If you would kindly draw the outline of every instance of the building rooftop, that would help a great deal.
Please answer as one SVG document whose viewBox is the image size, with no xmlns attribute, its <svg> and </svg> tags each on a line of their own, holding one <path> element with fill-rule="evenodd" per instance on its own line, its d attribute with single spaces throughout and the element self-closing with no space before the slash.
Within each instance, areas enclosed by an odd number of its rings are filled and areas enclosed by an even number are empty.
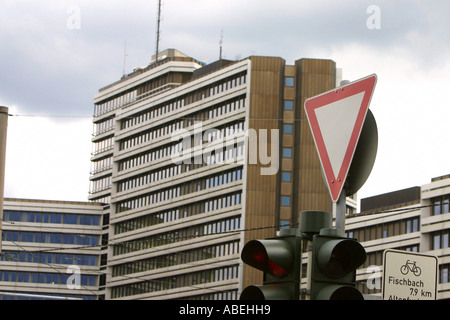
<svg viewBox="0 0 450 320">
<path fill-rule="evenodd" d="M 379 195 L 361 199 L 361 214 L 382 210 L 393 209 L 409 205 L 420 203 L 421 197 L 421 188 L 417 186 L 405 189 L 391 192 Z"/>
</svg>

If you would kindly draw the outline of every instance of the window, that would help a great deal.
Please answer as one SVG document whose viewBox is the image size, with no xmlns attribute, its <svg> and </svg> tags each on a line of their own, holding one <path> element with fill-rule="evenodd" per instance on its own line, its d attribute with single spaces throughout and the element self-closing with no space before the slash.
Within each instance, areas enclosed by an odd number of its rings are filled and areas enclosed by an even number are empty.
<svg viewBox="0 0 450 320">
<path fill-rule="evenodd" d="M 286 134 L 292 134 L 293 132 L 293 125 L 291 124 L 284 124 L 283 129 L 283 133 Z"/>
<path fill-rule="evenodd" d="M 438 215 L 448 213 L 450 212 L 450 195 L 447 195 L 443 196 L 432 199 L 433 206 L 432 209 L 432 215 Z"/>
<path fill-rule="evenodd" d="M 449 273 L 450 265 L 446 264 L 447 265 L 443 265 L 439 266 L 439 283 L 448 283 L 449 281 Z"/>
<path fill-rule="evenodd" d="M 290 100 L 285 100 L 284 103 L 284 110 L 287 111 L 292 111 L 294 106 L 294 101 Z"/>
<path fill-rule="evenodd" d="M 436 250 L 441 249 L 448 248 L 450 244 L 449 241 L 450 230 L 442 230 L 431 234 L 433 235 L 432 236 L 432 250 Z"/>
<path fill-rule="evenodd" d="M 440 240 L 441 238 L 439 234 L 437 234 L 433 236 L 433 248 L 431 249 L 435 250 L 440 249 Z"/>
<path fill-rule="evenodd" d="M 289 220 L 281 220 L 280 223 L 280 229 L 285 229 L 289 228 L 290 224 Z"/>
<path fill-rule="evenodd" d="M 288 87 L 294 87 L 294 77 L 285 77 L 285 86 Z"/>
<path fill-rule="evenodd" d="M 382 230 L 382 238 L 384 238 L 388 237 L 388 233 L 387 226 L 385 225 L 383 225 Z"/>
<path fill-rule="evenodd" d="M 282 196 L 281 199 L 281 205 L 284 206 L 290 206 L 290 196 Z"/>
<path fill-rule="evenodd" d="M 292 156 L 292 148 L 283 148 L 283 158 L 291 158 Z"/>
<path fill-rule="evenodd" d="M 291 172 L 282 172 L 282 182 L 291 182 Z"/>
<path fill-rule="evenodd" d="M 419 231 L 419 218 L 414 218 L 412 219 L 408 219 L 406 222 L 406 233 L 410 233 Z"/>
</svg>

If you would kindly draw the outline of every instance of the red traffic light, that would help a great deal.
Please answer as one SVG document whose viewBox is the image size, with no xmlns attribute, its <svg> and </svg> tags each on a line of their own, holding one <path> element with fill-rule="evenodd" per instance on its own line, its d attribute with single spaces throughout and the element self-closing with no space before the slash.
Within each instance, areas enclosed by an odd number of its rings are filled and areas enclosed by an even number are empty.
<svg viewBox="0 0 450 320">
<path fill-rule="evenodd" d="M 277 277 L 282 277 L 288 273 L 292 267 L 293 259 L 293 253 L 292 246 L 284 240 L 252 240 L 245 245 L 241 255 L 244 262 L 253 267 L 264 272 L 267 272 Z"/>
</svg>

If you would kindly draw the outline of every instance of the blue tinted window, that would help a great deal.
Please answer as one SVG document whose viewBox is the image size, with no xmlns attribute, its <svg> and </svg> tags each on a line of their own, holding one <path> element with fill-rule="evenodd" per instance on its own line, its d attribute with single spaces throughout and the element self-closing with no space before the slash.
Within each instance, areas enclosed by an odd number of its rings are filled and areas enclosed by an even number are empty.
<svg viewBox="0 0 450 320">
<path fill-rule="evenodd" d="M 285 80 L 285 86 L 288 87 L 293 87 L 294 85 L 294 77 L 286 77 Z"/>
<path fill-rule="evenodd" d="M 283 158 L 291 158 L 292 156 L 292 149 L 290 148 L 283 148 Z"/>
<path fill-rule="evenodd" d="M 281 199 L 281 205 L 284 206 L 290 206 L 290 196 L 282 196 Z"/>
<path fill-rule="evenodd" d="M 292 134 L 293 132 L 293 125 L 291 124 L 284 124 L 283 129 L 283 133 L 286 134 Z"/>
<path fill-rule="evenodd" d="M 293 110 L 294 104 L 295 103 L 291 100 L 285 100 L 284 103 L 284 110 L 290 111 Z"/>
<path fill-rule="evenodd" d="M 291 182 L 291 172 L 282 172 L 282 181 L 285 182 Z"/>
</svg>

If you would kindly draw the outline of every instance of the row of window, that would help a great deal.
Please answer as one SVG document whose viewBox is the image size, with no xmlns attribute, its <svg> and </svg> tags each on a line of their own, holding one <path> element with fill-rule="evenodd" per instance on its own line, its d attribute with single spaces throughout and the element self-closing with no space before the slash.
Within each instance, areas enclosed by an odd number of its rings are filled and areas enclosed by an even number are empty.
<svg viewBox="0 0 450 320">
<path fill-rule="evenodd" d="M 131 262 L 119 265 L 113 266 L 112 273 L 113 277 L 126 275 L 136 273 L 183 264 L 191 263 L 203 260 L 222 257 L 239 253 L 239 241 L 234 241 L 232 242 L 222 243 L 206 247 L 197 248 L 192 250 L 182 251 L 166 255 Z"/>
<path fill-rule="evenodd" d="M 187 182 L 179 185 L 149 193 L 138 197 L 118 202 L 116 206 L 118 212 L 122 212 L 131 210 L 178 197 L 195 192 L 240 180 L 242 179 L 242 168 L 236 168 L 221 173 L 212 175 L 192 181 Z"/>
<path fill-rule="evenodd" d="M 114 139 L 113 137 L 109 137 L 109 138 L 104 139 L 93 143 L 93 148 L 92 155 L 96 155 L 102 152 L 107 151 L 113 149 L 114 145 Z"/>
<path fill-rule="evenodd" d="M 165 167 L 164 168 L 148 172 L 132 178 L 124 180 L 117 184 L 117 191 L 120 192 L 128 190 L 142 186 L 142 185 L 151 184 L 155 182 L 176 176 L 182 174 L 183 165 L 173 165 Z"/>
<path fill-rule="evenodd" d="M 166 124 L 160 127 L 152 129 L 125 139 L 121 141 L 119 146 L 120 150 L 124 150 L 142 144 L 147 143 L 153 140 L 155 140 L 161 137 L 169 135 L 174 132 L 183 128 L 184 126 L 184 120 L 179 120 L 168 124 Z"/>
<path fill-rule="evenodd" d="M 124 200 L 116 203 L 116 212 L 118 213 L 127 211 L 147 206 L 154 204 L 174 198 L 180 197 L 181 193 L 181 189 L 180 185 L 175 187 L 167 188 L 168 189 L 161 190 L 130 199 Z"/>
<path fill-rule="evenodd" d="M 347 234 L 350 238 L 355 238 L 361 241 L 367 241 L 389 237 L 404 234 L 420 231 L 420 221 L 418 216 L 414 218 L 406 219 L 394 221 L 395 222 L 381 223 L 369 227 L 365 227 L 360 229 L 353 229 L 348 231 Z"/>
<path fill-rule="evenodd" d="M 210 203 L 211 200 L 201 201 L 177 207 L 176 209 L 172 209 L 161 212 L 154 213 L 120 222 L 116 224 L 114 230 L 116 235 L 122 233 L 135 230 L 162 223 L 173 221 L 184 218 L 200 214 L 205 213 L 205 209 L 214 206 L 214 202 Z M 221 196 L 215 199 L 220 203 L 220 205 L 228 207 L 240 204 L 240 193 L 234 193 Z"/>
<path fill-rule="evenodd" d="M 199 237 L 238 230 L 240 227 L 241 217 L 232 217 L 199 225 L 193 226 L 164 233 L 162 233 L 134 240 L 116 244 L 112 244 L 114 248 L 113 253 L 115 255 L 119 255 L 137 251 L 179 242 Z"/>
<path fill-rule="evenodd" d="M 135 116 L 130 116 L 125 119 L 121 121 L 121 130 L 123 130 L 145 122 L 150 120 L 154 120 L 158 117 L 170 112 L 174 112 L 184 107 L 185 105 L 185 97 L 181 97 L 160 106 L 154 106 L 150 109 L 140 113 Z"/>
<path fill-rule="evenodd" d="M 223 104 L 212 108 L 208 109 L 208 119 L 212 119 L 224 116 L 225 114 L 236 111 L 237 110 L 243 109 L 245 106 L 245 96 L 243 96 L 236 99 L 230 100 Z"/>
<path fill-rule="evenodd" d="M 143 164 L 163 158 L 167 157 L 171 155 L 182 151 L 183 147 L 182 142 L 178 142 L 166 145 L 162 147 L 141 153 L 136 156 L 133 156 L 124 160 L 119 163 L 119 171 L 124 171 Z"/>
<path fill-rule="evenodd" d="M 178 143 L 174 144 L 172 143 L 168 146 L 160 147 L 148 153 L 149 161 L 153 161 L 174 154 L 182 153 L 182 150 L 187 150 L 194 146 L 202 144 L 202 141 L 193 141 L 198 136 L 194 135 L 191 137 L 185 137 Z M 239 122 L 225 125 L 221 128 L 217 129 L 210 129 L 205 131 L 203 135 L 203 139 L 209 142 L 213 141 L 242 132 L 244 129 L 244 122 Z M 123 141 L 120 146 L 123 148 L 133 147 L 142 143 L 145 143 L 152 139 L 153 132 L 151 131 Z M 202 135 L 198 135 L 201 140 Z"/>
<path fill-rule="evenodd" d="M 123 160 L 119 165 L 119 171 L 126 170 L 169 155 L 183 151 L 182 150 L 182 142 L 166 147 L 148 152 L 142 153 L 136 156 Z M 138 186 L 145 181 L 158 181 L 158 178 L 163 176 L 168 177 L 182 173 L 174 167 L 167 168 L 127 180 L 118 185 L 118 192 L 130 189 L 133 185 L 137 187 Z M 241 143 L 236 146 L 231 148 L 226 146 L 223 151 L 223 149 L 214 150 L 205 156 L 205 165 L 209 165 L 217 163 L 222 163 L 234 159 L 243 155 L 244 151 L 244 145 Z M 109 176 L 90 181 L 90 194 L 104 190 L 111 186 L 111 177 Z M 113 167 L 109 160 L 113 158 L 106 158 L 103 164 L 104 164 L 106 169 Z M 193 162 L 193 159 L 187 159 L 182 162 L 187 163 Z"/>
<path fill-rule="evenodd" d="M 93 193 L 108 189 L 109 188 L 111 187 L 112 177 L 113 176 L 109 175 L 99 179 L 93 180 L 90 181 L 89 193 Z"/>
<path fill-rule="evenodd" d="M 184 274 L 168 277 L 152 280 L 148 280 L 136 283 L 113 287 L 111 291 L 111 298 L 117 298 L 134 295 L 178 288 L 189 286 L 194 286 L 207 283 L 221 281 L 238 278 L 238 265 L 233 266 L 225 267 L 214 269 L 205 270 L 188 274 Z"/>
<path fill-rule="evenodd" d="M 228 290 L 226 291 L 225 291 L 210 293 L 199 295 L 186 297 L 180 298 L 183 300 L 238 300 L 238 290 Z"/>
<path fill-rule="evenodd" d="M 211 165 L 217 164 L 230 163 L 230 161 L 235 161 L 235 163 L 239 163 L 238 162 L 237 158 L 242 157 L 244 153 L 244 143 L 240 143 L 233 147 L 232 148 L 228 146 L 223 148 L 217 148 L 208 154 L 204 154 L 204 161 L 206 166 Z"/>
<path fill-rule="evenodd" d="M 137 187 L 169 178 L 174 177 L 190 170 L 194 161 L 194 157 L 189 160 L 184 160 L 182 164 L 168 166 L 161 169 L 154 170 L 122 181 L 118 183 L 117 190 L 119 192 L 129 190 Z M 216 150 L 210 154 L 205 158 L 205 162 L 202 161 L 201 165 L 195 167 L 197 168 L 217 163 L 222 163 L 229 160 L 243 155 L 244 151 L 244 145 L 241 143 L 231 148 L 226 148 L 225 152 L 222 150 Z"/>
<path fill-rule="evenodd" d="M 43 243 L 64 244 L 68 244 L 88 246 L 94 246 L 98 245 L 98 236 L 86 235 L 74 234 L 52 233 L 41 232 L 19 231 L 14 231 L 2 230 L 2 241 L 26 242 Z"/>
<path fill-rule="evenodd" d="M 19 211 L 3 210 L 3 221 L 14 222 L 24 222 L 47 223 L 66 224 L 89 225 L 93 225 L 98 226 L 100 222 L 100 217 L 97 215 L 77 214 L 63 213 L 30 212 L 26 211 Z"/>
<path fill-rule="evenodd" d="M 113 158 L 112 156 L 108 156 L 108 157 L 100 159 L 101 160 L 93 161 L 91 163 L 91 172 L 89 173 L 93 174 L 101 172 L 112 168 L 113 164 Z"/>
<path fill-rule="evenodd" d="M 114 125 L 115 123 L 114 118 L 109 118 L 101 122 L 99 122 L 94 124 L 94 131 L 93 135 L 96 136 L 108 131 L 110 131 L 114 129 Z"/>
<path fill-rule="evenodd" d="M 216 129 L 216 128 L 206 130 L 204 133 L 204 137 L 202 138 L 207 141 L 205 142 L 210 142 L 236 134 L 242 133 L 244 129 L 244 123 L 243 121 L 231 124 L 227 124 L 221 127 Z"/>
<path fill-rule="evenodd" d="M 0 257 L 0 261 L 26 262 L 33 263 L 40 263 L 70 265 L 76 265 L 97 266 L 97 256 L 93 255 L 77 254 L 55 253 L 43 252 L 33 252 L 33 253 L 25 251 L 14 251 L 2 250 Z"/>
<path fill-rule="evenodd" d="M 176 99 L 160 106 L 157 106 L 143 112 L 122 122 L 121 129 L 125 129 L 150 120 L 153 120 L 168 113 L 174 112 L 192 103 L 220 93 L 241 85 L 246 83 L 246 75 L 244 74 L 234 75 L 229 78 L 220 81 L 210 86 L 199 89 L 199 92 L 192 92 L 182 97 Z"/>
<path fill-rule="evenodd" d="M 132 137 L 121 142 L 120 147 L 121 150 L 158 138 L 163 135 L 169 134 L 178 129 L 184 127 L 183 121 L 179 121 L 167 126 L 166 126 Z M 235 110 L 244 106 L 244 98 L 240 98 L 239 100 L 232 100 L 227 103 L 209 110 L 210 116 L 211 117 L 219 116 L 222 112 L 230 112 Z M 94 150 L 93 155 L 111 149 L 113 146 L 113 138 L 110 138 L 94 143 Z M 94 173 L 108 169 L 112 167 L 112 158 L 110 157 L 94 163 L 92 171 Z M 163 148 L 160 150 L 156 150 L 156 152 L 147 155 L 153 160 L 154 160 L 167 156 L 168 148 Z M 90 189 L 92 193 L 106 189 L 111 185 L 107 182 L 103 181 L 103 182 L 94 183 L 95 185 Z M 221 136 L 230 135 L 240 130 L 243 130 L 243 123 L 233 127 L 221 129 L 226 131 L 226 133 L 221 132 Z M 170 149 L 170 154 L 181 151 L 179 144 Z M 210 130 L 207 140 L 212 142 L 211 135 L 217 135 L 217 130 Z M 138 164 L 140 158 L 137 158 Z M 187 148 L 191 146 L 183 146 Z M 98 186 L 98 188 L 96 184 L 102 184 Z"/>
<path fill-rule="evenodd" d="M 33 291 L 32 295 L 28 295 L 31 293 L 22 291 L 23 292 L 14 291 L 14 293 L 25 294 L 23 295 L 11 295 L 1 294 L 0 292 L 0 300 L 7 300 L 9 301 L 18 300 L 22 301 L 27 300 L 48 300 L 52 298 L 48 298 L 45 296 L 54 296 L 56 300 L 62 297 L 60 293 L 37 292 Z M 92 295 L 88 296 L 89 295 L 72 295 L 64 294 L 64 297 L 69 298 L 73 298 L 85 300 L 96 300 L 96 296 Z"/>
<path fill-rule="evenodd" d="M 70 284 L 72 274 L 54 273 L 35 272 L 15 271 L 6 271 L 2 270 L 0 273 L 0 281 L 10 282 L 25 283 L 57 284 L 62 285 Z M 92 275 L 80 275 L 80 284 L 83 286 L 96 286 L 96 276 Z"/>
<path fill-rule="evenodd" d="M 370 266 L 376 265 L 379 266 L 383 265 L 384 250 L 378 250 L 380 251 L 375 251 L 367 253 L 367 257 L 365 263 L 360 267 L 362 268 L 366 268 Z M 399 250 L 403 250 L 409 252 L 419 252 L 419 246 L 418 244 L 414 244 L 414 245 L 391 248 L 394 249 Z"/>
<path fill-rule="evenodd" d="M 148 142 L 170 134 L 180 129 L 189 127 L 194 124 L 195 121 L 202 121 L 218 117 L 234 111 L 243 108 L 245 103 L 245 96 L 238 99 L 239 100 L 234 99 L 220 105 L 212 107 L 207 110 L 202 110 L 194 113 L 180 120 L 175 121 L 169 124 L 165 124 L 157 128 L 152 129 L 126 139 L 120 142 L 120 150 L 122 150 L 133 147 L 140 144 Z"/>
<path fill-rule="evenodd" d="M 108 112 L 116 109 L 122 106 L 135 101 L 136 99 L 137 94 L 137 90 L 133 90 L 120 96 L 101 104 L 96 104 L 94 107 L 94 116 L 99 116 Z"/>
</svg>

